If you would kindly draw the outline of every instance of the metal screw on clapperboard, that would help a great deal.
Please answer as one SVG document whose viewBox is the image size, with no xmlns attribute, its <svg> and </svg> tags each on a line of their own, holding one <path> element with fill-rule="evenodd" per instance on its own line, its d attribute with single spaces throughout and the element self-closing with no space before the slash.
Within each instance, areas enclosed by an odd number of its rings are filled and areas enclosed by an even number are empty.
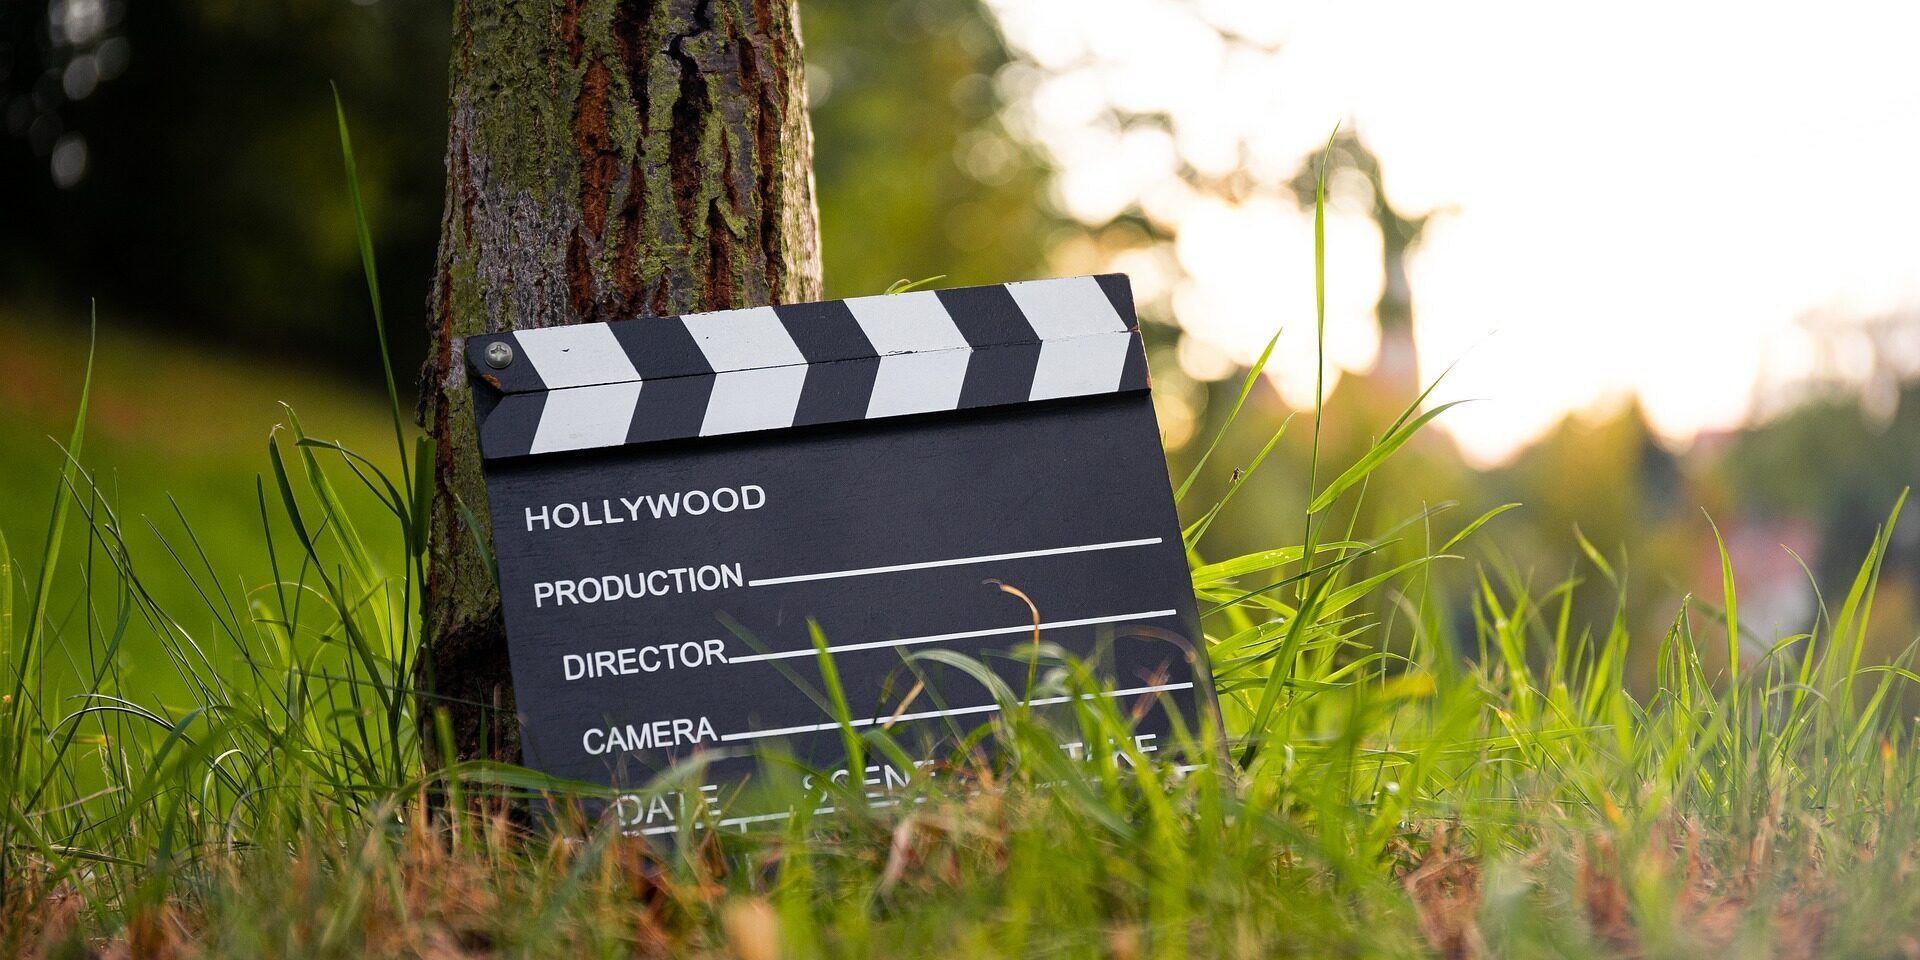
<svg viewBox="0 0 1920 960">
<path fill-rule="evenodd" d="M 487 346 L 485 353 L 485 360 L 490 367 L 496 369 L 503 369 L 512 363 L 514 359 L 514 351 L 511 345 L 504 341 L 495 341 Z"/>
</svg>

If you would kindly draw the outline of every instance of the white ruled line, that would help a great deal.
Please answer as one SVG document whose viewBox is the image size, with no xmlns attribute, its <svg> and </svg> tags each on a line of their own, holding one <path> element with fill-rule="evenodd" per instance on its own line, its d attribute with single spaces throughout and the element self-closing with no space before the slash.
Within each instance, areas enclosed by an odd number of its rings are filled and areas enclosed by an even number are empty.
<svg viewBox="0 0 1920 960">
<path fill-rule="evenodd" d="M 1020 625 L 887 640 L 827 646 L 826 653 L 837 653 L 1014 634 L 1026 634 L 1034 632 L 1119 622 L 1148 620 L 1174 616 L 1177 611 L 1166 609 L 1118 615 Z M 816 655 L 816 649 L 806 648 L 795 650 L 729 657 L 727 663 L 734 664 L 785 659 Z"/>
<path fill-rule="evenodd" d="M 695 821 L 694 829 L 724 829 L 737 828 L 743 832 L 750 826 L 759 823 L 790 820 L 796 814 L 793 810 L 765 814 L 736 816 L 712 821 Z M 674 833 L 680 829 L 680 824 L 674 824 L 625 830 L 626 835 L 656 836 Z M 1184 776 L 1198 770 L 1206 769 L 1209 764 L 1201 763 L 1173 764 L 1172 769 L 1176 776 Z M 884 798 L 876 798 L 869 793 L 869 809 L 883 809 L 899 806 L 902 801 Z M 812 813 L 817 816 L 838 813 L 836 806 L 826 805 L 816 808 Z M 925 802 L 926 798 L 917 798 L 912 802 L 919 803 Z M 968 796 L 977 795 L 976 791 L 968 791 Z"/>
<path fill-rule="evenodd" d="M 852 720 L 846 725 L 855 728 L 889 723 L 996 712 L 1002 709 L 999 703 Z M 721 735 L 721 742 L 733 742 L 762 738 L 841 729 L 840 722 L 828 722 Z M 1105 697 L 1118 697 L 1190 689 L 1195 685 L 1191 681 L 1130 688 L 1103 693 L 1078 695 L 1078 699 L 1095 699 Z M 1042 706 L 1072 701 L 1076 696 L 1058 696 L 1027 701 L 1028 706 Z"/>
<path fill-rule="evenodd" d="M 776 814 L 758 814 L 758 816 L 731 816 L 725 820 L 713 820 L 712 827 L 721 829 L 732 828 L 746 828 L 752 824 L 763 824 L 769 820 L 793 820 L 793 811 Z M 673 833 L 680 828 L 680 824 L 667 824 L 662 828 L 627 829 L 628 835 L 641 835 L 641 837 L 658 837 L 664 833 Z M 821 806 L 814 814 L 829 814 L 836 811 L 830 806 Z M 695 828 L 706 828 L 708 822 L 695 822 Z"/>
<path fill-rule="evenodd" d="M 748 580 L 748 586 L 754 587 L 872 575 L 1007 560 L 1090 552 L 1150 545 L 1162 542 L 1162 537 L 1034 550 L 1000 554 L 948 559 L 781 577 Z"/>
<path fill-rule="evenodd" d="M 718 828 L 745 827 L 752 824 L 771 821 L 790 819 L 794 814 L 790 811 L 775 813 L 727 818 L 712 822 L 711 827 Z M 629 831 L 629 835 L 653 836 L 674 833 L 680 829 L 678 824 L 665 825 Z M 817 815 L 831 814 L 837 811 L 833 806 L 824 806 L 813 811 Z M 697 821 L 696 826 L 703 827 L 709 824 Z"/>
<path fill-rule="evenodd" d="M 773 813 L 732 817 L 710 822 L 711 827 L 721 829 L 739 827 L 744 831 L 745 827 L 758 823 L 791 819 L 795 815 L 793 810 Z M 679 830 L 678 824 L 624 831 L 628 835 L 654 836 L 673 833 Z M 899 801 L 887 800 L 875 800 L 869 803 L 871 809 L 882 809 L 897 806 Z M 830 805 L 817 808 L 813 811 L 814 816 L 829 815 L 838 812 L 836 807 Z M 709 822 L 696 821 L 695 828 L 709 827 Z"/>
</svg>

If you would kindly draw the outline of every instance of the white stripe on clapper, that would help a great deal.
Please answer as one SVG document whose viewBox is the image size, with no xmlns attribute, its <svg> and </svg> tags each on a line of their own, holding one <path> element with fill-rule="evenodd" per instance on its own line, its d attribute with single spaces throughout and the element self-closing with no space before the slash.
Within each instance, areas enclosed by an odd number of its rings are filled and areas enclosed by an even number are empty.
<svg viewBox="0 0 1920 960">
<path fill-rule="evenodd" d="M 638 380 L 554 390 L 548 392 L 529 452 L 534 454 L 622 445 L 626 442 L 642 385 Z"/>
<path fill-rule="evenodd" d="M 791 427 L 808 370 L 804 357 L 771 306 L 750 309 L 687 315 L 680 318 L 716 374 L 699 435 L 706 436 Z"/>
<path fill-rule="evenodd" d="M 952 410 L 957 408 L 972 349 L 938 297 L 930 291 L 849 299 L 844 302 L 881 358 L 865 417 L 870 418 Z"/>
<path fill-rule="evenodd" d="M 636 381 L 640 376 L 606 323 L 566 325 L 518 331 L 513 336 L 549 391 L 591 385 Z"/>
<path fill-rule="evenodd" d="M 1078 277 L 1065 279 L 1007 284 L 1007 289 L 1043 342 L 1029 397 L 1030 401 L 1115 392 L 1120 384 L 1132 334 L 1094 277 Z"/>
</svg>

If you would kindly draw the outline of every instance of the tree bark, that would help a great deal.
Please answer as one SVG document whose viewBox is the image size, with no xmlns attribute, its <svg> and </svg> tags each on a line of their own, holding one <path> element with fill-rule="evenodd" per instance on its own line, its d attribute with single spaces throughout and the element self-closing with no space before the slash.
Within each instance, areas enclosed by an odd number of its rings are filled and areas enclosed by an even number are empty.
<svg viewBox="0 0 1920 960">
<path fill-rule="evenodd" d="M 822 285 L 796 0 L 458 0 L 455 11 L 445 209 L 430 311 L 430 353 L 422 374 L 422 422 L 437 444 L 429 572 L 423 600 L 427 648 L 418 660 L 424 740 L 435 749 L 434 710 L 449 711 L 457 756 L 518 760 L 518 735 L 497 588 L 477 546 L 490 540 L 471 396 L 461 356 L 463 339 L 481 333 L 818 299 Z"/>
</svg>

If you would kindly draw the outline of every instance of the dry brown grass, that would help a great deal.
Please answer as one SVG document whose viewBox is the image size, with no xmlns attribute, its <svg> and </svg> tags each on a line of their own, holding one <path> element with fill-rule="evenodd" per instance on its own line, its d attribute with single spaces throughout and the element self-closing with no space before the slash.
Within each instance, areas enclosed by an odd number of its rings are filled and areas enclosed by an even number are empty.
<svg viewBox="0 0 1920 960">
<path fill-rule="evenodd" d="M 589 945 L 617 942 L 626 956 L 773 960 L 786 955 L 781 916 L 765 890 L 744 889 L 712 844 L 692 852 L 712 872 L 693 883 L 662 870 L 656 850 L 639 841 L 615 840 L 589 860 L 582 840 L 530 833 L 505 816 L 490 816 L 457 830 L 425 817 L 410 817 L 404 829 L 368 832 L 356 849 L 326 849 L 307 841 L 283 858 L 231 853 L 209 868 L 206 899 L 171 898 L 132 910 L 103 934 L 101 913 L 89 909 L 83 880 L 14 888 L 5 905 L 3 937 L 13 956 L 127 958 L 346 955 L 462 960 L 514 954 L 514 928 L 557 908 L 564 914 L 544 944 L 551 955 L 585 954 Z M 1540 903 L 1573 903 L 1588 947 L 1608 956 L 1756 954 L 1792 960 L 1826 957 L 1840 888 L 1807 851 L 1780 851 L 1765 833 L 1732 852 L 1689 824 L 1672 821 L 1652 837 L 1631 843 L 1605 831 L 1570 836 L 1504 866 L 1532 886 Z M 1407 865 L 1398 880 L 1428 950 L 1447 960 L 1497 956 L 1502 933 L 1486 915 L 1487 871 L 1457 826 L 1439 821 L 1397 847 Z M 910 887 L 924 895 L 980 881 L 952 851 L 975 831 L 945 816 L 916 814 L 901 819 L 886 842 L 837 854 L 872 861 L 880 888 Z M 1114 957 L 1152 956 L 1153 930 L 1130 920 L 1105 925 L 1101 952 Z M 1648 891 L 1670 890 L 1683 942 L 1649 943 L 1645 913 Z M 1888 955 L 1920 959 L 1920 937 L 1907 936 Z"/>
</svg>

